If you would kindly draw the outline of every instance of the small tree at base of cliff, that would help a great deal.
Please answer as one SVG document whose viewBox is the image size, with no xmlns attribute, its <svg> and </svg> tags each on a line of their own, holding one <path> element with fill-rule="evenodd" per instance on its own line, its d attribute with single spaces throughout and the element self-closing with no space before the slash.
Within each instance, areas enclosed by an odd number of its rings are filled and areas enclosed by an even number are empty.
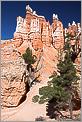
<svg viewBox="0 0 82 122">
<path fill-rule="evenodd" d="M 70 117 L 70 118 L 74 117 L 72 115 L 72 108 L 73 110 L 72 104 L 72 100 L 74 96 L 76 89 L 76 87 L 74 87 L 74 84 L 78 84 L 77 83 L 78 78 L 76 74 L 76 70 L 71 59 L 71 52 L 69 42 L 69 38 L 65 45 L 66 50 L 64 59 L 63 61 L 61 60 L 59 61 L 58 68 L 59 75 L 56 76 L 56 75 L 53 76 L 51 81 L 52 82 L 47 85 L 49 86 L 45 86 L 39 89 L 39 97 L 38 102 L 41 104 L 45 102 L 50 101 L 53 99 L 54 102 L 55 100 L 56 104 L 54 107 L 57 112 L 60 112 L 58 111 L 62 109 L 60 108 L 62 108 L 67 104 L 69 105 Z"/>
<path fill-rule="evenodd" d="M 30 50 L 29 46 L 26 50 L 26 51 L 22 56 L 24 60 L 27 65 L 28 74 L 26 77 L 26 72 L 25 75 L 26 78 L 27 76 L 27 81 L 29 82 L 29 86 L 30 85 L 32 81 L 31 80 L 31 75 L 33 78 L 32 73 L 32 69 L 33 71 L 32 63 L 33 65 L 36 61 L 36 56 L 32 55 L 32 50 Z"/>
<path fill-rule="evenodd" d="M 32 50 L 30 50 L 29 46 L 26 50 L 26 51 L 22 56 L 24 60 L 28 67 L 28 70 L 30 70 L 32 63 L 33 65 L 36 61 L 35 58 L 37 58 L 33 55 L 32 54 Z"/>
</svg>

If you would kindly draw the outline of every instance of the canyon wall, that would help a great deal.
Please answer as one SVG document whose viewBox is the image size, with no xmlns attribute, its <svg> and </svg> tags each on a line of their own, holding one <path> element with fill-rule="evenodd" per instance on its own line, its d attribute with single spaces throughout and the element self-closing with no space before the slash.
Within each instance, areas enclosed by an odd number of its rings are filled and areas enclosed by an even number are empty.
<svg viewBox="0 0 82 122">
<path fill-rule="evenodd" d="M 42 64 L 42 67 L 39 72 L 40 74 L 40 80 L 50 76 L 54 71 L 57 72 L 57 65 L 60 51 L 63 50 L 65 41 L 65 35 L 68 33 L 72 35 L 73 39 L 71 39 L 71 46 L 75 48 L 76 44 L 76 39 L 74 39 L 74 35 L 78 37 L 77 46 L 77 50 L 81 50 L 81 43 L 80 45 L 81 37 L 81 28 L 80 23 L 78 23 L 76 24 L 73 20 L 72 26 L 69 22 L 68 28 L 65 28 L 64 30 L 62 22 L 59 20 L 58 15 L 53 14 L 53 21 L 51 25 L 49 24 L 51 23 L 47 22 L 44 16 L 37 15 L 36 12 L 31 9 L 29 5 L 27 5 L 26 8 L 26 14 L 25 18 L 19 17 L 21 16 L 17 17 L 17 22 L 16 31 L 14 32 L 13 39 L 4 41 L 2 39 L 1 44 L 1 90 L 2 106 L 10 107 L 13 106 L 17 106 L 21 98 L 25 93 L 25 80 L 23 77 L 23 75 L 26 69 L 26 66 L 23 59 L 22 60 L 22 55 L 29 46 L 32 51 L 35 56 L 36 54 L 38 61 L 41 56 L 41 58 L 39 63 L 39 67 L 41 67 Z M 80 73 L 81 69 L 80 61 L 81 59 L 81 54 L 79 53 L 75 61 L 76 65 L 77 63 L 77 68 L 79 71 Z"/>
</svg>

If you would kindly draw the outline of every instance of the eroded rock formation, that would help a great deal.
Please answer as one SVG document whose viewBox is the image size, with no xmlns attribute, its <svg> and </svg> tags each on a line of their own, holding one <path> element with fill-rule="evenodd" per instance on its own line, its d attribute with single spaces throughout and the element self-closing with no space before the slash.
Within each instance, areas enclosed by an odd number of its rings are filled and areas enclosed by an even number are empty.
<svg viewBox="0 0 82 122">
<path fill-rule="evenodd" d="M 68 28 L 65 28 L 64 30 L 62 22 L 58 19 L 58 15 L 53 14 L 53 21 L 51 26 L 49 22 L 47 22 L 44 16 L 40 16 L 36 14 L 36 12 L 31 9 L 29 5 L 27 5 L 26 8 L 26 17 L 24 18 L 20 17 L 17 17 L 17 21 L 16 32 L 15 30 L 13 39 L 4 41 L 2 39 L 1 50 L 1 90 L 2 106 L 17 106 L 21 98 L 25 92 L 25 85 L 23 77 L 24 72 L 26 69 L 26 67 L 24 61 L 21 56 L 25 51 L 28 48 L 26 47 L 30 47 L 32 50 L 33 54 L 34 54 L 37 56 L 38 60 L 41 55 L 41 59 L 39 63 L 39 68 L 42 64 L 42 67 L 39 72 L 40 74 L 40 78 L 49 77 L 53 72 L 53 71 L 57 72 L 57 66 L 59 54 L 60 50 L 63 50 L 64 45 L 65 41 L 64 36 L 67 34 L 65 33 L 69 33 L 71 34 L 73 38 L 72 37 L 71 43 L 72 47 L 76 49 L 76 45 L 77 47 L 77 50 L 81 50 L 80 42 L 81 32 L 81 28 L 79 23 L 77 24 L 73 21 L 72 26 L 69 22 Z M 80 69 L 80 56 L 81 56 L 78 52 L 75 62 L 79 67 Z M 73 37 L 76 36 L 78 37 L 77 46 L 76 44 L 76 39 Z M 81 71 L 81 69 L 78 70 Z"/>
<path fill-rule="evenodd" d="M 19 101 L 22 96 L 26 91 L 25 87 L 25 83 L 23 75 L 26 69 L 25 63 L 24 62 L 22 58 L 21 57 L 20 52 L 19 52 L 13 47 L 12 46 L 12 45 L 5 47 L 1 49 L 1 55 L 2 53 L 1 60 L 1 90 L 2 106 L 4 107 L 17 106 Z"/>
</svg>

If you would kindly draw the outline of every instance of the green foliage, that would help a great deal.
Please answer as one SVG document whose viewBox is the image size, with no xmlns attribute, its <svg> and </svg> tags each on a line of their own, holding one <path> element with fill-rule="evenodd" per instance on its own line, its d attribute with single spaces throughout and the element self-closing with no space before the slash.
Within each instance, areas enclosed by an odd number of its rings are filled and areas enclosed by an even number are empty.
<svg viewBox="0 0 82 122">
<path fill-rule="evenodd" d="M 36 61 L 36 56 L 32 55 L 32 52 L 29 47 L 26 49 L 26 51 L 22 56 L 25 61 L 25 63 L 27 63 L 29 65 L 34 64 Z"/>
<path fill-rule="evenodd" d="M 46 102 L 53 98 L 54 92 L 53 87 L 49 86 L 44 86 L 46 87 L 43 87 L 39 89 L 39 93 L 41 96 L 40 100 L 41 98 L 41 100 L 44 99 L 44 103 L 46 100 Z"/>
<path fill-rule="evenodd" d="M 64 50 L 67 50 L 69 53 L 71 48 L 70 42 L 71 38 L 71 34 L 67 33 L 67 35 L 65 37 L 66 42 L 65 40 Z"/>
<path fill-rule="evenodd" d="M 26 51 L 22 56 L 22 57 L 27 65 L 26 68 L 27 72 L 28 70 L 28 75 L 25 74 L 27 74 L 25 70 L 25 73 L 24 73 L 26 80 L 25 81 L 27 85 L 28 83 L 29 87 L 32 87 L 33 83 L 37 81 L 37 76 L 36 79 L 34 74 L 35 72 L 35 68 L 31 65 L 34 64 L 36 61 L 36 56 L 34 55 L 32 55 L 32 50 L 30 50 L 29 46 L 26 50 Z"/>
<path fill-rule="evenodd" d="M 71 34 L 67 33 L 65 37 L 66 40 L 67 38 L 70 42 L 71 36 L 72 38 Z"/>
<path fill-rule="evenodd" d="M 79 79 L 76 74 L 76 70 L 74 65 L 71 59 L 70 38 L 71 38 L 69 34 L 68 34 L 66 38 L 67 38 L 67 41 L 65 43 L 65 47 L 64 51 L 65 55 L 63 62 L 61 59 L 59 62 L 57 66 L 58 68 L 59 75 L 54 74 L 49 78 L 53 78 L 52 79 L 49 83 L 48 81 L 48 86 L 45 86 L 39 89 L 39 101 L 37 101 L 41 104 L 43 104 L 45 102 L 49 101 L 53 99 L 54 100 L 56 100 L 56 103 L 59 105 L 61 103 L 62 103 L 61 106 L 58 107 L 64 106 L 63 105 L 63 103 L 68 104 L 69 99 L 71 102 L 72 98 L 71 100 L 72 97 L 70 96 L 74 95 L 74 91 L 75 89 L 73 85 L 76 84 L 78 79 Z"/>
<path fill-rule="evenodd" d="M 67 85 L 69 84 L 70 86 L 72 82 L 74 82 L 78 80 L 78 78 L 76 74 L 76 70 L 73 64 L 73 62 L 71 61 L 70 54 L 67 51 L 65 57 L 64 61 L 60 61 L 58 65 L 58 69 L 59 69 L 60 77 L 62 77 L 63 80 L 63 82 L 69 83 Z M 61 79 L 61 78 L 60 79 Z"/>
<path fill-rule="evenodd" d="M 37 95 L 33 97 L 32 100 L 34 103 L 38 102 L 39 96 Z"/>
<path fill-rule="evenodd" d="M 68 52 L 66 52 L 65 56 L 64 61 L 60 60 L 58 65 L 56 66 L 58 66 L 58 70 L 60 75 L 52 75 L 53 79 L 52 78 L 51 83 L 48 83 L 48 86 L 45 86 L 39 89 L 40 99 L 40 103 L 45 103 L 43 102 L 48 101 L 52 99 L 53 98 L 54 98 L 60 101 L 65 101 L 67 100 L 68 102 L 69 94 L 68 90 L 69 92 L 72 88 L 72 83 L 77 81 L 78 79 L 77 75 L 76 74 L 76 70 L 74 66 L 72 60 L 71 62 L 70 53 Z"/>
</svg>

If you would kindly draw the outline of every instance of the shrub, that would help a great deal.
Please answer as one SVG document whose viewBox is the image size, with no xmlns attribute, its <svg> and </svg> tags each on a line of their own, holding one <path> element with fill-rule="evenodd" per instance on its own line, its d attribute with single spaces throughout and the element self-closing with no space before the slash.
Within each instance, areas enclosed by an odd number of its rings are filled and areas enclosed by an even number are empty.
<svg viewBox="0 0 82 122">
<path fill-rule="evenodd" d="M 26 50 L 26 51 L 22 56 L 25 61 L 25 63 L 27 63 L 29 65 L 34 64 L 36 61 L 36 56 L 32 55 L 32 50 L 30 50 L 29 46 Z"/>
<path fill-rule="evenodd" d="M 39 96 L 37 95 L 33 97 L 32 100 L 34 103 L 38 102 Z"/>
<path fill-rule="evenodd" d="M 37 121 L 45 121 L 45 118 L 41 116 L 39 117 L 38 117 L 34 120 Z"/>
</svg>

